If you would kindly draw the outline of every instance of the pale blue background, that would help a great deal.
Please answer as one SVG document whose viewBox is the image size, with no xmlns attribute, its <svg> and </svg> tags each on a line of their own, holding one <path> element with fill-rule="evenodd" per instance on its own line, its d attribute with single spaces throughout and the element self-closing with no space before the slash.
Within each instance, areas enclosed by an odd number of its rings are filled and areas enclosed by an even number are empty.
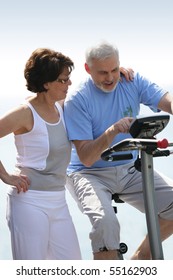
<svg viewBox="0 0 173 280">
<path fill-rule="evenodd" d="M 153 0 L 154 1 L 127 0 L 123 1 L 109 0 L 105 1 L 95 0 L 80 1 L 38 0 L 31 0 L 29 1 L 21 0 L 11 1 L 1 2 L 0 13 L 0 34 L 1 40 L 0 51 L 0 83 L 1 87 L 0 102 L 0 115 L 18 104 L 29 94 L 26 90 L 23 75 L 23 71 L 25 63 L 32 51 L 39 47 L 49 47 L 62 52 L 68 55 L 74 60 L 76 67 L 72 75 L 73 84 L 71 89 L 82 79 L 86 76 L 83 65 L 85 49 L 91 44 L 103 39 L 111 42 L 117 44 L 120 51 L 120 57 L 121 65 L 125 67 L 131 67 L 145 75 L 173 93 L 173 81 L 172 77 L 173 59 L 173 38 L 172 34 L 173 20 L 173 4 L 172 0 L 159 1 Z M 128 243 L 129 250 L 126 256 L 128 258 L 139 244 L 146 232 L 145 217 L 127 205 L 120 205 L 118 214 L 120 218 L 122 229 L 122 240 Z M 88 235 L 90 228 L 89 219 L 80 213 L 76 205 L 68 194 L 67 197 L 71 211 L 78 234 L 84 259 L 91 259 L 92 257 Z M 0 181 L 0 259 L 11 259 L 10 241 L 9 234 L 5 218 L 6 198 L 6 190 L 7 186 Z M 8 170 L 12 172 L 15 160 L 15 151 L 13 143 L 13 136 L 11 135 L 1 139 L 0 149 L 1 159 Z M 171 155 L 169 158 L 155 159 L 153 164 L 161 171 L 173 178 Z M 164 245 L 165 259 L 173 259 L 172 247 L 173 241 L 173 236 Z M 171 120 L 164 132 L 159 137 L 166 137 L 173 142 L 173 138 L 172 129 L 173 121 L 171 116 Z M 142 108 L 142 113 L 148 113 L 148 110 Z"/>
</svg>

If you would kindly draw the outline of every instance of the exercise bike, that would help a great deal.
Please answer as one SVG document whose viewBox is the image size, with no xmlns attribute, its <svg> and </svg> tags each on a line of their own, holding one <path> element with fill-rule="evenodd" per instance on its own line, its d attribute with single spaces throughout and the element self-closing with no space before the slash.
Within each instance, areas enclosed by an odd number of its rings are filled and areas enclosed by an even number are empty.
<svg viewBox="0 0 173 280">
<path fill-rule="evenodd" d="M 164 260 L 162 245 L 161 241 L 159 224 L 156 206 L 154 185 L 153 168 L 153 157 L 170 156 L 173 152 L 169 149 L 166 148 L 173 146 L 173 143 L 169 143 L 167 139 L 157 140 L 155 136 L 163 130 L 166 126 L 170 120 L 170 116 L 166 114 L 161 114 L 157 113 L 151 116 L 141 117 L 137 117 L 131 125 L 129 132 L 133 138 L 129 138 L 121 141 L 111 147 L 107 149 L 101 154 L 101 158 L 106 161 L 125 160 L 133 158 L 133 154 L 128 152 L 134 150 L 138 150 L 138 157 L 134 163 L 134 167 L 140 172 L 142 172 L 142 176 L 143 190 L 146 218 L 150 247 L 151 251 L 152 259 L 159 260 Z M 124 251 L 126 244 L 122 243 L 123 250 L 121 252 L 121 245 L 119 250 L 120 254 L 124 254 L 127 249 Z"/>
</svg>

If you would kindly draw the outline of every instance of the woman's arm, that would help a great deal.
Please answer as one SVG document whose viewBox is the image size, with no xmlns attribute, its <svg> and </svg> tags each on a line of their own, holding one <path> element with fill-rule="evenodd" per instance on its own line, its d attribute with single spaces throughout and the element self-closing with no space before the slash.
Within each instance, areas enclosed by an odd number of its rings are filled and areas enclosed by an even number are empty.
<svg viewBox="0 0 173 280">
<path fill-rule="evenodd" d="M 30 183 L 28 177 L 24 175 L 19 175 L 9 174 L 5 169 L 1 161 L 0 162 L 0 179 L 5 183 L 9 185 L 15 186 L 17 188 L 18 192 L 18 193 L 23 190 L 23 192 L 26 192 L 28 189 Z"/>
<path fill-rule="evenodd" d="M 24 133 L 28 131 L 32 125 L 32 119 L 30 116 L 30 111 L 27 106 L 20 106 L 8 112 L 3 116 L 0 119 L 0 138 L 12 133 L 18 134 L 19 133 Z M 9 174 L 4 167 L 1 161 L 0 162 L 0 179 L 5 183 L 9 185 L 15 186 L 17 188 L 18 192 L 23 191 L 27 191 L 30 183 L 28 178 L 24 175 Z"/>
</svg>

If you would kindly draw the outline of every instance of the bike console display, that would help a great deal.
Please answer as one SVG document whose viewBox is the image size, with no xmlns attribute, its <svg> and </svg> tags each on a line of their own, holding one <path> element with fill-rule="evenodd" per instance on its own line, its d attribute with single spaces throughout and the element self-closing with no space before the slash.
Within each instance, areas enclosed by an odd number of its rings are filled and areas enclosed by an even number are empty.
<svg viewBox="0 0 173 280">
<path fill-rule="evenodd" d="M 158 148 L 167 148 L 169 142 L 165 139 L 161 140 L 163 141 L 158 141 L 153 137 L 157 134 L 163 130 L 168 123 L 170 118 L 169 115 L 159 114 L 154 114 L 154 115 L 143 117 L 137 117 L 132 123 L 129 131 L 131 135 L 134 138 L 128 138 L 121 141 L 117 143 L 111 147 L 107 149 L 101 154 L 101 158 L 106 161 L 123 160 L 131 159 L 133 158 L 131 153 L 124 154 L 124 153 L 120 154 L 116 154 L 116 152 L 129 151 L 130 153 L 130 150 L 149 149 L 152 151 L 156 150 Z"/>
<path fill-rule="evenodd" d="M 140 138 L 149 139 L 153 138 L 156 134 L 160 133 L 165 127 L 168 124 L 170 117 L 169 115 L 156 113 L 156 114 L 150 116 L 142 117 L 137 117 L 132 123 L 129 131 L 132 137 L 135 138 Z"/>
</svg>

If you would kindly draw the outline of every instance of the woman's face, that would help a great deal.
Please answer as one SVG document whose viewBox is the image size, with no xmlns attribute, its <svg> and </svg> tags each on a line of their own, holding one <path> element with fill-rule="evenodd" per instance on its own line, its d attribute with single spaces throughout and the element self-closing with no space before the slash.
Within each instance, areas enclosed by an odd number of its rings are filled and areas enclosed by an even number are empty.
<svg viewBox="0 0 173 280">
<path fill-rule="evenodd" d="M 72 83 L 70 79 L 70 73 L 68 67 L 66 67 L 56 80 L 52 82 L 49 82 L 44 85 L 47 90 L 47 94 L 49 94 L 49 95 L 55 102 L 61 100 L 65 99 L 67 94 L 68 90 L 69 87 Z"/>
</svg>

